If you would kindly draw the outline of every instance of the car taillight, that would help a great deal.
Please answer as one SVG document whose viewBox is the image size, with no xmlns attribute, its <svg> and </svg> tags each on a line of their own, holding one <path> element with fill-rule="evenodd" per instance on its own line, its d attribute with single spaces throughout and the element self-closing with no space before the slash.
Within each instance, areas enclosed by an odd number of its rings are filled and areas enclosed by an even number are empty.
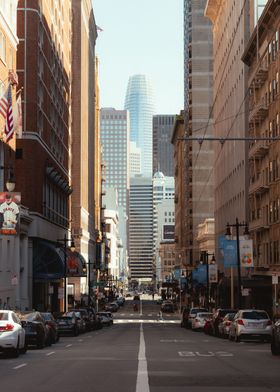
<svg viewBox="0 0 280 392">
<path fill-rule="evenodd" d="M 0 331 L 12 331 L 14 329 L 14 325 L 12 324 L 7 324 L 3 326 L 0 326 Z"/>
<path fill-rule="evenodd" d="M 230 321 L 226 321 L 225 324 L 226 326 L 230 326 L 231 324 L 231 322 Z"/>
<path fill-rule="evenodd" d="M 268 320 L 267 323 L 267 325 L 272 325 L 272 321 L 270 320 Z"/>
<path fill-rule="evenodd" d="M 244 325 L 244 323 L 242 319 L 238 319 L 240 320 L 237 320 L 237 323 L 240 325 Z"/>
</svg>

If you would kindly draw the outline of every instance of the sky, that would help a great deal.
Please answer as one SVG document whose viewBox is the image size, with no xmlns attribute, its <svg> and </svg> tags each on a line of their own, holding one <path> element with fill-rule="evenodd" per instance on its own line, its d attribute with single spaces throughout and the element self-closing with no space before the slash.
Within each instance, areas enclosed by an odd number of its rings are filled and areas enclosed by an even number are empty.
<svg viewBox="0 0 280 392">
<path fill-rule="evenodd" d="M 104 31 L 98 31 L 98 37 L 96 43 L 96 53 L 99 59 L 100 107 L 113 107 L 117 109 L 123 109 L 127 85 L 130 76 L 141 73 L 151 77 L 155 95 L 155 102 L 156 114 L 179 114 L 183 107 L 183 0 L 92 0 L 94 14 L 96 23 Z"/>
</svg>

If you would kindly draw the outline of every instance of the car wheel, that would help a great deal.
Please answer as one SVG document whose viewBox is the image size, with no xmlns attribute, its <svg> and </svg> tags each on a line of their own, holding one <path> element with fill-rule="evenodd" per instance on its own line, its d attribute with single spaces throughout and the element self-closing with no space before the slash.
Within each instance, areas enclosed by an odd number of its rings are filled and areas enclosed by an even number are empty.
<svg viewBox="0 0 280 392">
<path fill-rule="evenodd" d="M 27 350 L 27 344 L 25 341 L 24 347 L 20 350 L 21 354 L 25 354 Z"/>
<path fill-rule="evenodd" d="M 239 336 L 236 334 L 234 339 L 236 343 L 239 343 L 240 341 L 240 336 Z"/>
<path fill-rule="evenodd" d="M 20 353 L 19 345 L 19 341 L 18 339 L 17 346 L 18 347 L 11 349 L 11 357 L 16 358 L 18 357 Z"/>
<path fill-rule="evenodd" d="M 272 336 L 271 345 L 271 353 L 274 355 L 280 355 L 280 347 L 276 345 L 275 339 Z"/>
<path fill-rule="evenodd" d="M 43 338 L 42 338 L 38 340 L 37 343 L 37 348 L 39 349 L 43 349 L 45 347 L 45 343 Z"/>
<path fill-rule="evenodd" d="M 79 332 L 77 328 L 75 328 L 73 332 L 73 336 L 78 336 L 79 334 Z"/>
</svg>

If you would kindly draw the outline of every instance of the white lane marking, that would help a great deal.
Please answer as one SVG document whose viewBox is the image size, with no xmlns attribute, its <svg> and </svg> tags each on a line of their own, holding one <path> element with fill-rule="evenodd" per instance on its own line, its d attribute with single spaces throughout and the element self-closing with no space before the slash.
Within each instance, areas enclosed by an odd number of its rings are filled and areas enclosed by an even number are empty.
<svg viewBox="0 0 280 392">
<path fill-rule="evenodd" d="M 72 344 L 69 344 L 65 346 L 67 348 L 72 346 Z"/>
<path fill-rule="evenodd" d="M 202 353 L 198 352 L 184 351 L 179 351 L 178 354 L 182 357 L 196 357 L 194 356 L 201 357 L 232 357 L 233 355 L 233 353 L 231 353 L 223 351 L 212 352 L 210 351 Z"/>
<path fill-rule="evenodd" d="M 115 319 L 114 322 L 114 324 L 125 323 L 160 323 L 179 324 L 180 322 L 180 320 L 161 320 L 149 319 L 145 320 L 141 319 Z"/>
<path fill-rule="evenodd" d="M 140 341 L 139 345 L 138 364 L 137 378 L 136 385 L 136 392 L 150 392 L 149 384 L 148 380 L 148 376 L 147 361 L 145 351 L 145 343 L 143 329 L 143 325 L 141 322 L 140 327 Z"/>
<path fill-rule="evenodd" d="M 50 352 L 45 355 L 48 356 L 49 356 L 55 353 L 56 352 Z"/>
<path fill-rule="evenodd" d="M 78 342 L 83 342 L 83 339 L 78 339 Z"/>
<path fill-rule="evenodd" d="M 24 363 L 15 367 L 12 368 L 16 370 L 25 366 L 27 366 L 27 363 Z"/>
<path fill-rule="evenodd" d="M 142 300 L 140 300 L 140 316 L 144 315 L 143 314 Z"/>
</svg>

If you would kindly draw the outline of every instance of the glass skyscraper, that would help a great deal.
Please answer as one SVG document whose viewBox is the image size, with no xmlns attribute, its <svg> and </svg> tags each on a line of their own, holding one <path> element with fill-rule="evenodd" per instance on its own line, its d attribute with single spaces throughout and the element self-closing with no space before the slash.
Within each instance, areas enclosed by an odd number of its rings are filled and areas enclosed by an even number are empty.
<svg viewBox="0 0 280 392">
<path fill-rule="evenodd" d="M 130 140 L 136 143 L 136 146 L 141 149 L 141 173 L 143 176 L 152 177 L 152 123 L 154 111 L 154 96 L 151 81 L 148 76 L 139 74 L 137 74 L 130 77 L 127 88 L 125 100 L 125 109 L 130 112 L 130 125 L 131 127 Z"/>
</svg>

